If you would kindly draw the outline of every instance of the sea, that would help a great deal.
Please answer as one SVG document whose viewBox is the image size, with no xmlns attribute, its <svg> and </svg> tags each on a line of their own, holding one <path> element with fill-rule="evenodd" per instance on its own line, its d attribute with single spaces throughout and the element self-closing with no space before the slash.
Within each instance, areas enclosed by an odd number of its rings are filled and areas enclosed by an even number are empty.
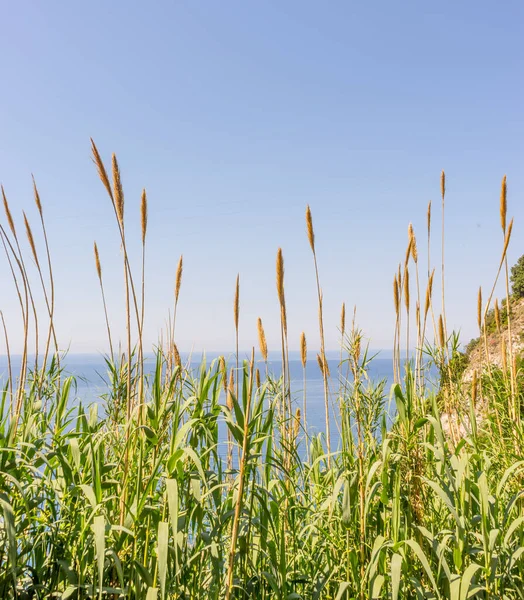
<svg viewBox="0 0 524 600">
<path fill-rule="evenodd" d="M 104 356 L 100 354 L 69 354 L 62 359 L 63 374 L 74 376 L 76 384 L 71 394 L 70 402 L 76 404 L 80 402 L 85 406 L 96 403 L 100 412 L 104 410 L 103 396 L 107 391 L 108 374 Z M 306 393 L 307 429 L 310 436 L 325 432 L 325 410 L 323 378 L 316 360 L 309 359 L 306 366 Z M 348 374 L 348 364 L 333 352 L 327 355 L 330 374 L 330 424 L 332 448 L 336 448 L 339 442 L 338 405 L 338 392 Z M 387 350 L 383 358 L 379 351 L 368 364 L 367 375 L 372 384 L 384 383 L 384 403 L 390 422 L 394 415 L 394 404 L 392 400 L 393 366 L 391 355 Z M 293 403 L 298 409 L 303 407 L 304 372 L 298 352 L 290 352 L 289 370 Z M 220 355 L 225 355 L 230 367 L 234 367 L 236 363 L 234 353 L 214 353 L 198 354 L 181 353 L 182 363 L 196 370 L 204 359 L 208 365 Z M 268 364 L 269 372 L 278 379 L 281 371 L 281 363 L 278 354 L 270 354 Z M 0 356 L 0 385 L 4 388 L 7 377 L 7 360 L 5 356 Z M 145 373 L 152 373 L 155 366 L 155 357 L 149 354 L 145 359 Z M 12 374 L 18 373 L 20 365 L 20 356 L 12 356 Z M 256 362 L 262 373 L 266 366 L 261 359 Z M 240 362 L 249 357 L 248 353 L 239 353 Z"/>
</svg>

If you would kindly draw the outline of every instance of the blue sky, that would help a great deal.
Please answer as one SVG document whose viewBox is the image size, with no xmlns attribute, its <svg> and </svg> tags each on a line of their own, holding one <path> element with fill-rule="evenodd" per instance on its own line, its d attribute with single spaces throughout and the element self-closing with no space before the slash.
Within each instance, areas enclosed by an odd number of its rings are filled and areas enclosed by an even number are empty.
<svg viewBox="0 0 524 600">
<path fill-rule="evenodd" d="M 118 239 L 111 207 L 90 160 L 89 136 L 93 137 L 105 159 L 117 152 L 126 195 L 126 223 L 132 257 L 139 268 L 139 200 L 142 187 L 148 189 L 149 211 L 146 343 L 154 344 L 170 310 L 177 257 L 183 252 L 185 267 L 176 335 L 181 348 L 232 349 L 234 340 L 232 304 L 236 274 L 241 274 L 240 346 L 246 349 L 256 342 L 256 317 L 263 318 L 270 347 L 278 347 L 278 307 L 274 278 L 275 253 L 280 245 L 284 251 L 291 348 L 298 346 L 300 331 L 305 330 L 312 348 L 318 345 L 314 270 L 303 223 L 306 203 L 312 205 L 325 310 L 327 348 L 337 348 L 340 304 L 356 305 L 358 321 L 374 347 L 390 347 L 393 329 L 392 276 L 405 251 L 408 222 L 413 222 L 424 262 L 426 205 L 434 200 L 433 258 L 439 263 L 439 174 L 447 170 L 447 307 L 449 327 L 461 328 L 465 342 L 475 333 L 477 289 L 491 287 L 503 243 L 497 208 L 501 177 L 507 173 L 509 215 L 516 217 L 510 263 L 523 254 L 524 193 L 524 108 L 523 49 L 524 5 L 519 1 L 372 2 L 138 2 L 3 2 L 1 3 L 0 177 L 21 231 L 21 209 L 25 209 L 38 232 L 29 174 L 34 173 L 42 195 L 57 283 L 57 331 L 63 346 L 74 352 L 106 350 L 105 327 L 92 254 L 93 239 L 99 244 L 114 334 L 124 334 L 122 273 Z M 4 259 L 0 263 L 0 308 L 6 316 L 14 352 L 20 347 L 20 317 Z"/>
</svg>

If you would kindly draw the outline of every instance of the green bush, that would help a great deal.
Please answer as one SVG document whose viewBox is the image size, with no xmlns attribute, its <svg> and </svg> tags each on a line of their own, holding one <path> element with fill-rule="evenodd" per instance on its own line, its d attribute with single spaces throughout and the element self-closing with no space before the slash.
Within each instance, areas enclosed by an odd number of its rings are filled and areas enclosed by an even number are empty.
<svg viewBox="0 0 524 600">
<path fill-rule="evenodd" d="M 512 291 L 514 295 L 517 299 L 524 297 L 524 254 L 518 260 L 516 264 L 511 268 L 511 275 Z"/>
</svg>

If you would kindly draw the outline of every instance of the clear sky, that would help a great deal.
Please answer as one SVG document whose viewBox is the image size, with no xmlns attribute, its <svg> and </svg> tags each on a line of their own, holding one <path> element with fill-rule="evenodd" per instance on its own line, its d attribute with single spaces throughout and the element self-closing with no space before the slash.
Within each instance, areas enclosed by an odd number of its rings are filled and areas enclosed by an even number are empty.
<svg viewBox="0 0 524 600">
<path fill-rule="evenodd" d="M 408 222 L 413 221 L 423 262 L 426 258 L 426 203 L 434 200 L 433 258 L 439 263 L 439 179 L 441 168 L 447 173 L 447 313 L 450 327 L 461 328 L 465 342 L 475 333 L 477 286 L 491 287 L 500 255 L 499 193 L 501 177 L 507 173 L 509 215 L 516 218 L 509 262 L 513 263 L 524 251 L 524 46 L 524 5 L 521 0 L 493 1 L 390 2 L 306 1 L 141 2 L 126 0 L 78 2 L 1 2 L 0 176 L 21 232 L 21 209 L 26 209 L 40 244 L 29 174 L 34 173 L 40 189 L 50 237 L 57 287 L 57 331 L 63 346 L 74 352 L 106 350 L 105 326 L 92 253 L 93 239 L 99 244 L 114 333 L 124 334 L 122 271 L 117 231 L 109 201 L 91 163 L 89 141 L 92 135 L 105 159 L 117 152 L 126 196 L 126 220 L 132 257 L 139 277 L 139 200 L 142 186 L 149 192 L 146 343 L 154 343 L 171 307 L 177 259 L 183 252 L 185 265 L 176 336 L 181 348 L 231 349 L 234 341 L 232 304 L 236 274 L 241 276 L 240 346 L 246 349 L 256 342 L 256 317 L 264 319 L 270 348 L 278 349 L 279 330 L 274 268 L 277 247 L 284 249 L 291 348 L 297 348 L 300 331 L 306 331 L 311 349 L 318 346 L 314 270 L 303 223 L 306 203 L 312 205 L 325 310 L 327 348 L 337 348 L 340 304 L 357 305 L 359 323 L 376 347 L 391 347 L 393 327 L 392 277 L 406 247 Z M 5 260 L 0 261 L 0 308 L 6 316 L 13 352 L 20 349 L 20 318 Z"/>
</svg>

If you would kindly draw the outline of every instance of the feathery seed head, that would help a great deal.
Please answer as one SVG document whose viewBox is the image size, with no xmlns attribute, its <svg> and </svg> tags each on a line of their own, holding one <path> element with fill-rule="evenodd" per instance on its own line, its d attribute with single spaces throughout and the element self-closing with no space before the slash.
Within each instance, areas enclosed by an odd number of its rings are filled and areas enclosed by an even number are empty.
<svg viewBox="0 0 524 600">
<path fill-rule="evenodd" d="M 432 205 L 431 201 L 429 201 L 427 211 L 427 224 L 428 236 L 429 236 L 431 229 L 431 209 Z"/>
<path fill-rule="evenodd" d="M 260 371 L 258 367 L 256 370 L 256 388 L 259 389 L 260 389 L 261 385 L 261 380 Z"/>
<path fill-rule="evenodd" d="M 181 359 L 176 343 L 173 343 L 173 357 L 174 355 L 175 366 L 181 369 L 182 368 L 182 364 Z"/>
<path fill-rule="evenodd" d="M 284 304 L 284 264 L 282 250 L 280 247 L 277 252 L 276 265 L 276 282 L 278 298 L 281 306 Z"/>
<path fill-rule="evenodd" d="M 268 359 L 268 352 L 266 338 L 261 318 L 258 318 L 257 326 L 258 330 L 258 338 L 260 350 L 262 357 L 266 363 Z"/>
<path fill-rule="evenodd" d="M 141 205 L 140 209 L 141 217 L 142 244 L 144 245 L 146 236 L 147 226 L 148 215 L 147 206 L 147 199 L 146 190 L 143 188 L 141 198 Z"/>
<path fill-rule="evenodd" d="M 410 306 L 410 297 L 409 276 L 409 271 L 407 267 L 406 266 L 404 273 L 404 298 L 406 310 L 409 314 Z"/>
<path fill-rule="evenodd" d="M 235 290 L 234 305 L 234 318 L 235 328 L 238 333 L 239 323 L 239 275 L 237 275 Z"/>
<path fill-rule="evenodd" d="M 443 321 L 442 314 L 439 315 L 438 330 L 439 336 L 439 340 L 441 347 L 444 347 L 446 342 L 445 338 Z"/>
<path fill-rule="evenodd" d="M 38 190 L 36 184 L 34 176 L 32 175 L 33 186 L 35 202 L 40 215 L 42 218 L 43 212 L 41 202 Z"/>
<path fill-rule="evenodd" d="M 221 374 L 224 393 L 227 395 L 228 380 L 227 375 L 227 371 L 226 364 L 224 356 L 220 356 L 219 359 L 219 370 Z"/>
<path fill-rule="evenodd" d="M 97 168 L 98 174 L 112 201 L 114 204 L 114 199 L 113 194 L 107 173 L 104 165 L 97 148 L 92 138 L 91 139 L 92 151 L 93 157 L 93 161 Z"/>
<path fill-rule="evenodd" d="M 345 302 L 342 303 L 341 314 L 341 327 L 340 325 L 342 340 L 344 339 L 345 329 L 346 311 L 345 306 Z"/>
<path fill-rule="evenodd" d="M 441 193 L 442 201 L 444 201 L 446 188 L 445 175 L 444 169 L 443 171 L 442 169 L 440 181 Z"/>
<path fill-rule="evenodd" d="M 230 371 L 229 383 L 226 403 L 229 410 L 232 411 L 234 405 L 233 398 L 235 386 L 234 371 L 232 368 Z"/>
<path fill-rule="evenodd" d="M 393 292 L 394 302 L 395 312 L 398 318 L 400 304 L 399 291 L 399 287 L 398 283 L 397 274 L 395 274 L 393 284 Z"/>
<path fill-rule="evenodd" d="M 311 211 L 309 205 L 307 205 L 306 212 L 306 217 L 307 233 L 309 242 L 313 253 L 315 253 L 315 239 Z"/>
<path fill-rule="evenodd" d="M 502 258 L 501 261 L 504 261 L 509 244 L 511 236 L 513 224 L 513 217 L 510 222 L 506 232 L 504 245 L 502 254 Z"/>
<path fill-rule="evenodd" d="M 26 231 L 27 237 L 32 251 L 33 257 L 38 268 L 39 266 L 39 262 L 36 250 L 36 248 L 31 228 L 26 215 L 24 211 L 23 213 L 24 220 Z"/>
<path fill-rule="evenodd" d="M 411 242 L 411 255 L 415 264 L 417 263 L 418 259 L 418 254 L 415 233 L 414 235 L 414 230 L 412 225 L 410 222 L 408 230 L 409 238 Z"/>
<path fill-rule="evenodd" d="M 483 328 L 482 327 L 482 289 L 480 286 L 478 291 L 477 310 L 477 320 L 479 329 Z"/>
<path fill-rule="evenodd" d="M 113 188 L 113 192 L 115 208 L 117 216 L 119 222 L 121 227 L 123 227 L 124 221 L 124 195 L 121 180 L 120 172 L 116 155 L 113 152 L 112 157 L 112 166 Z"/>
<path fill-rule="evenodd" d="M 1 186 L 1 189 L 4 207 L 5 212 L 6 216 L 10 229 L 12 233 L 16 240 L 16 230 L 14 224 L 14 223 L 10 209 L 8 203 L 3 186 Z"/>
<path fill-rule="evenodd" d="M 307 358 L 307 344 L 306 337 L 304 332 L 301 333 L 300 342 L 301 360 L 303 368 L 307 367 L 306 366 Z"/>
<path fill-rule="evenodd" d="M 181 255 L 178 262 L 175 281 L 175 306 L 178 302 L 181 285 L 183 269 L 183 255 Z"/>
<path fill-rule="evenodd" d="M 98 248 L 96 242 L 94 242 L 94 253 L 96 269 L 98 277 L 101 282 L 102 279 L 102 274 L 100 261 Z"/>
<path fill-rule="evenodd" d="M 498 302 L 498 301 L 499 300 L 495 299 L 494 308 L 494 313 L 497 330 L 500 335 L 501 328 L 500 317 Z"/>
<path fill-rule="evenodd" d="M 507 194 L 506 175 L 504 175 L 501 186 L 500 203 L 500 210 L 501 226 L 504 233 L 506 230 L 506 225 L 507 203 Z"/>
</svg>

